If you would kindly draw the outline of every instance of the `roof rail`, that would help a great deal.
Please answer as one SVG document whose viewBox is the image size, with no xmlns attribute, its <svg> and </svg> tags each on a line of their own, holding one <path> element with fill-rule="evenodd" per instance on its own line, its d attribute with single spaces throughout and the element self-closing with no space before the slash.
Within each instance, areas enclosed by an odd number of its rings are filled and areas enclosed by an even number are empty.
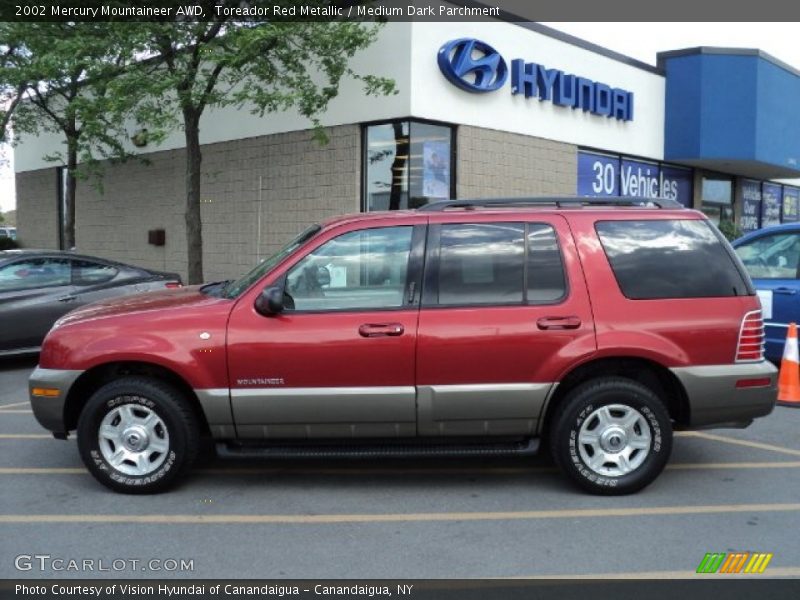
<svg viewBox="0 0 800 600">
<path fill-rule="evenodd" d="M 469 209 L 493 207 L 538 206 L 548 206 L 579 208 L 586 206 L 625 206 L 649 208 L 672 209 L 685 208 L 682 204 L 674 200 L 659 198 L 609 197 L 553 196 L 555 197 L 526 197 L 470 199 L 443 200 L 430 203 L 419 208 L 420 211 L 435 212 L 458 208 Z"/>
</svg>

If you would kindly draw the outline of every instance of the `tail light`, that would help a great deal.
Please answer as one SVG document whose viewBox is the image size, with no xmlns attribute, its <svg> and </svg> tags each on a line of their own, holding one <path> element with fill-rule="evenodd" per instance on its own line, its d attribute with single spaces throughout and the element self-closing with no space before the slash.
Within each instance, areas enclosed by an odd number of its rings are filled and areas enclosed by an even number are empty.
<svg viewBox="0 0 800 600">
<path fill-rule="evenodd" d="M 760 361 L 764 359 L 764 342 L 765 334 L 761 310 L 757 310 L 746 313 L 742 320 L 737 346 L 735 362 L 747 362 Z"/>
<path fill-rule="evenodd" d="M 181 282 L 176 282 L 172 281 L 166 283 L 165 286 L 167 289 L 171 289 L 182 288 L 183 286 Z"/>
</svg>

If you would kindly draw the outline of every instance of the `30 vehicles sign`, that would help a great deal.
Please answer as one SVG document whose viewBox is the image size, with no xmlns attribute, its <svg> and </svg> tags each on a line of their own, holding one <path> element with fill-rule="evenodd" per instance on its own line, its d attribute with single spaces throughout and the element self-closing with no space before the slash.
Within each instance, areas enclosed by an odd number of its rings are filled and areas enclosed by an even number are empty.
<svg viewBox="0 0 800 600">
<path fill-rule="evenodd" d="M 684 168 L 589 152 L 578 152 L 578 194 L 585 196 L 617 196 L 659 198 L 675 200 L 686 206 L 692 206 L 692 170 Z"/>
</svg>

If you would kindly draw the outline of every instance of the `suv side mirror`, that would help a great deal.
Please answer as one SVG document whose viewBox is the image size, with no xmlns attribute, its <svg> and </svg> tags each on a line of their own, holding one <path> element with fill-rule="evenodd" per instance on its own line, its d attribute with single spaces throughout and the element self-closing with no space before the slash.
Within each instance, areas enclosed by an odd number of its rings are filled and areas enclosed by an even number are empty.
<svg viewBox="0 0 800 600">
<path fill-rule="evenodd" d="M 264 289 L 256 299 L 254 306 L 256 311 L 263 316 L 273 316 L 281 313 L 284 309 L 284 293 L 282 287 L 273 286 Z"/>
</svg>

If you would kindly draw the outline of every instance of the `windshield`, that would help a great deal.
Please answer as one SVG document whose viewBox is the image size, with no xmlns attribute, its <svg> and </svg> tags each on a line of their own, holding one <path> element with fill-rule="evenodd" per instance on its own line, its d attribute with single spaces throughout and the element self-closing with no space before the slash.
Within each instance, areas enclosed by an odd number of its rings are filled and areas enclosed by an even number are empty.
<svg viewBox="0 0 800 600">
<path fill-rule="evenodd" d="M 226 285 L 221 296 L 228 298 L 234 298 L 238 296 L 298 248 L 313 237 L 321 230 L 321 226 L 317 225 L 313 225 L 301 233 L 276 253 L 270 257 L 263 260 L 259 263 L 250 271 L 237 280 Z"/>
</svg>

